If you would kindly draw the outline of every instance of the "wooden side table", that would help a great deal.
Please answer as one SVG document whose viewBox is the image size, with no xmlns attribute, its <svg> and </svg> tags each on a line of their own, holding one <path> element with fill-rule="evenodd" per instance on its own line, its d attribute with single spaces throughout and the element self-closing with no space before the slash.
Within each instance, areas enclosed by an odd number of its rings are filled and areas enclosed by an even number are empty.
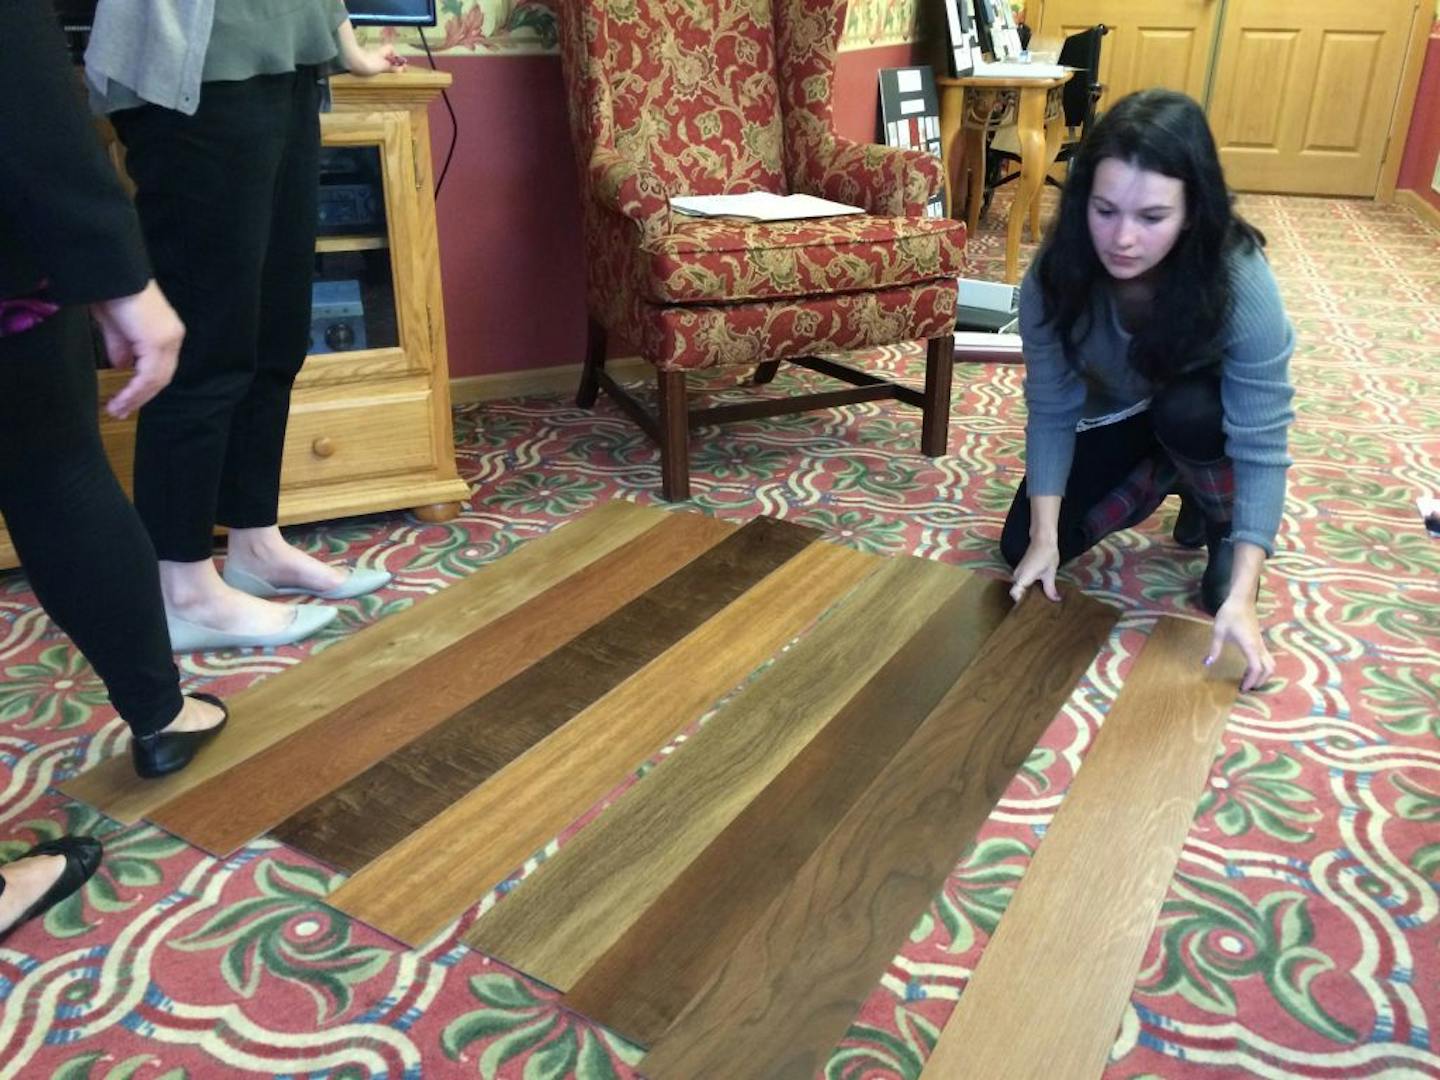
<svg viewBox="0 0 1440 1080">
<path fill-rule="evenodd" d="M 955 200 L 965 168 L 969 170 L 967 225 L 972 234 L 977 229 L 984 188 L 987 134 L 1010 123 L 1017 123 L 1022 160 L 1020 177 L 1007 221 L 1005 281 L 1012 283 L 1018 280 L 1018 257 L 1022 226 L 1029 211 L 1032 236 L 1039 238 L 1039 194 L 1045 178 L 1058 153 L 1064 126 L 1061 90 L 1071 77 L 1069 73 L 1056 77 L 968 76 L 960 78 L 939 78 L 942 158 L 946 174 L 946 212 L 954 217 Z"/>
</svg>

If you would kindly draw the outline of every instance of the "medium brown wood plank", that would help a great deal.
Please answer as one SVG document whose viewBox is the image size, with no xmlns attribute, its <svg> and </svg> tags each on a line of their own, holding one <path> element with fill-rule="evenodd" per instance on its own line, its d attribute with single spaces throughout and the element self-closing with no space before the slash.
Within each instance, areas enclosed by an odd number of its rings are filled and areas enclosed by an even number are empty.
<svg viewBox="0 0 1440 1080">
<path fill-rule="evenodd" d="M 625 779 L 629 772 L 700 715 L 868 575 L 884 565 L 883 560 L 823 542 L 811 546 L 661 656 L 534 747 L 459 802 L 353 876 L 329 897 L 330 904 L 405 942 L 417 943 L 434 935 Z"/>
<path fill-rule="evenodd" d="M 587 632 L 666 577 L 720 544 L 736 527 L 695 513 L 668 514 L 656 527 L 579 570 L 535 598 L 415 664 L 366 695 L 343 704 L 310 725 L 172 799 L 149 815 L 152 821 L 204 849 L 222 857 L 412 742 L 459 710 L 546 659 L 555 650 Z M 310 662 L 328 663 L 329 652 Z"/>
<path fill-rule="evenodd" d="M 964 573 L 938 563 L 910 558 L 891 560 L 736 697 L 679 749 L 477 922 L 464 936 L 465 942 L 554 987 L 565 991 L 610 948 L 685 868 L 865 685 L 967 579 Z"/>
<path fill-rule="evenodd" d="M 1102 1074 L 1209 772 L 1243 672 L 1243 661 L 1231 650 L 1214 671 L 1201 666 L 1213 629 L 1207 624 L 1162 618 L 1138 657 L 1020 883 L 921 1076 L 934 1080 L 959 1076 L 1009 1078 L 1098 1077 Z"/>
<path fill-rule="evenodd" d="M 184 771 L 156 780 L 137 779 L 127 753 L 118 754 L 59 786 L 61 791 L 123 822 L 133 823 L 163 804 L 304 727 L 334 709 L 373 690 L 428 655 L 481 628 L 663 521 L 667 512 L 616 500 L 520 547 L 466 579 L 451 585 L 278 675 L 266 679 L 228 700 L 232 720 L 223 737 L 206 746 Z"/>
<path fill-rule="evenodd" d="M 736 1054 L 744 1054 L 747 1077 L 811 1078 L 817 1073 L 912 926 L 930 902 L 1111 631 L 1118 612 L 1074 592 L 1057 605 L 1032 592 L 998 628 L 955 686 L 858 800 L 732 954 L 717 976 L 691 1003 L 640 1064 L 650 1080 L 700 1080 L 705 1077 L 733 1078 Z"/>
<path fill-rule="evenodd" d="M 272 836 L 350 873 L 359 869 L 479 786 L 483 781 L 645 665 L 821 536 L 815 530 L 762 516 L 571 639 L 505 681 L 495 680 L 488 692 L 446 704 L 442 722 L 362 771 L 356 769 L 345 783 L 298 810 L 272 830 Z M 480 671 L 489 665 L 484 652 L 461 659 Z M 673 562 L 675 555 L 662 547 L 649 553 L 654 562 Z M 424 683 L 410 687 L 413 694 L 424 694 Z"/>
<path fill-rule="evenodd" d="M 566 1005 L 642 1045 L 651 1045 L 713 976 L 753 924 L 947 692 L 1010 609 L 1009 582 L 974 576 L 935 614 L 754 801 L 750 803 L 566 995 Z"/>
</svg>

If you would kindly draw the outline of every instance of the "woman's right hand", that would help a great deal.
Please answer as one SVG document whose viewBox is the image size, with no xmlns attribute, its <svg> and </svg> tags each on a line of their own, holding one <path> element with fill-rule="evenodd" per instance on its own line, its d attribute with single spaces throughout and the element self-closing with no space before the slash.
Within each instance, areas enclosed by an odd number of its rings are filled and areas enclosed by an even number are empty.
<svg viewBox="0 0 1440 1080">
<path fill-rule="evenodd" d="M 100 329 L 110 363 L 117 369 L 133 368 L 135 372 L 126 384 L 105 406 L 112 418 L 123 419 L 148 402 L 169 383 L 174 374 L 186 328 L 152 279 L 140 293 L 91 304 L 91 311 Z"/>
<path fill-rule="evenodd" d="M 1027 589 L 1038 581 L 1045 595 L 1049 600 L 1058 602 L 1061 598 L 1055 583 L 1055 577 L 1059 567 L 1059 553 L 1057 544 L 1032 539 L 1024 556 L 1016 566 L 1012 577 L 1013 585 L 1009 596 L 1018 604 L 1023 598 Z"/>
</svg>

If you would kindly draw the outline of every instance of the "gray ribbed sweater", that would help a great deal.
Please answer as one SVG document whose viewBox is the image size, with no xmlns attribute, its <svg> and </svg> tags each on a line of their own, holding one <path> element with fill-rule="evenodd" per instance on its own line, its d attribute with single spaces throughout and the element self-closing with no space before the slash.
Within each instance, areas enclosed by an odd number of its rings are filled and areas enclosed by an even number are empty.
<svg viewBox="0 0 1440 1080">
<path fill-rule="evenodd" d="M 1222 333 L 1221 393 L 1227 454 L 1234 464 L 1236 493 L 1232 537 L 1259 545 L 1270 555 L 1284 509 L 1288 428 L 1294 417 L 1288 367 L 1295 339 L 1269 265 L 1260 250 L 1232 253 L 1232 309 Z M 1070 367 L 1054 326 L 1045 324 L 1041 292 L 1034 265 L 1021 286 L 1020 323 L 1026 368 L 1025 396 L 1029 414 L 1026 429 L 1026 474 L 1030 495 L 1063 495 L 1072 464 L 1077 426 L 1087 427 L 1133 415 L 1147 407 L 1154 387 L 1127 362 L 1131 336 L 1122 327 L 1109 290 L 1099 290 L 1077 357 L 1083 376 Z"/>
</svg>

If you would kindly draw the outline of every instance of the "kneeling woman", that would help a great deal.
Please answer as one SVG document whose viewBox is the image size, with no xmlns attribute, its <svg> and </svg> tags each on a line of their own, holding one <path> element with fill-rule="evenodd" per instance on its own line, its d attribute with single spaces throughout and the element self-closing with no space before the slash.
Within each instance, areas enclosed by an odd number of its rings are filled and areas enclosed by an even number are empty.
<svg viewBox="0 0 1440 1080">
<path fill-rule="evenodd" d="M 1014 598 L 1038 582 L 1053 601 L 1057 568 L 1115 532 L 1146 520 L 1173 489 L 1184 499 L 1177 539 L 1192 518 L 1198 547 L 1201 518 L 1209 559 L 1200 585 L 1201 603 L 1215 617 L 1209 663 L 1228 639 L 1240 649 L 1248 664 L 1242 687 L 1248 690 L 1270 678 L 1275 666 L 1263 640 L 1255 606 L 1261 566 L 1272 550 L 1283 511 L 1293 391 L 1287 371 L 1294 338 L 1257 232 L 1233 211 L 1212 135 L 1197 103 L 1176 92 L 1149 89 L 1123 98 L 1095 125 L 1070 167 L 1055 226 L 1021 288 L 1020 318 L 1026 369 L 1026 473 L 1002 530 L 1002 553 L 1014 570 Z"/>
</svg>

